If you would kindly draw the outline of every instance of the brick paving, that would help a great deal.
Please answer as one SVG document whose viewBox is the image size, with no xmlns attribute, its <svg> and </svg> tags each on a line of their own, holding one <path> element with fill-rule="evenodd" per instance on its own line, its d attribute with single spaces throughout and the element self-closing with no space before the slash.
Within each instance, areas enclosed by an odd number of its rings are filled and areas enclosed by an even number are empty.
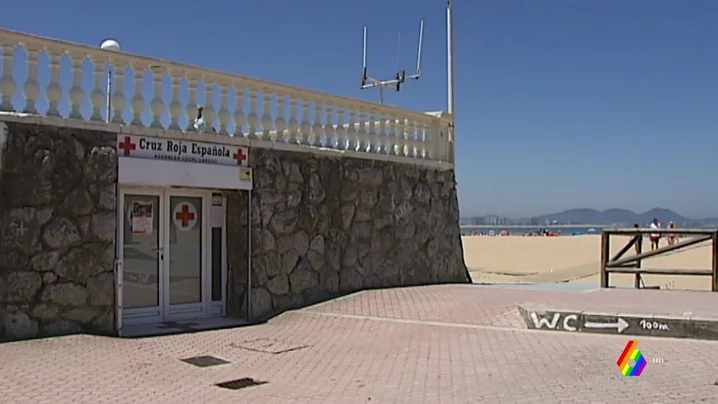
<svg viewBox="0 0 718 404">
<path fill-rule="evenodd" d="M 225 330 L 140 339 L 119 339 L 84 335 L 0 344 L 0 403 L 313 403 L 616 403 L 715 402 L 718 391 L 718 342 L 641 338 L 640 346 L 649 363 L 641 377 L 623 377 L 614 363 L 628 340 L 624 337 L 527 331 L 510 308 L 518 303 L 601 299 L 598 294 L 579 292 L 544 292 L 494 289 L 466 286 L 434 286 L 362 292 L 345 298 L 279 316 L 266 324 Z M 236 391 L 220 389 L 213 384 L 249 376 L 269 383 Z M 215 367 L 197 368 L 178 359 L 209 354 L 232 363 Z M 661 364 L 650 363 L 654 357 L 665 361 Z M 635 300 L 647 301 L 642 295 Z"/>
</svg>

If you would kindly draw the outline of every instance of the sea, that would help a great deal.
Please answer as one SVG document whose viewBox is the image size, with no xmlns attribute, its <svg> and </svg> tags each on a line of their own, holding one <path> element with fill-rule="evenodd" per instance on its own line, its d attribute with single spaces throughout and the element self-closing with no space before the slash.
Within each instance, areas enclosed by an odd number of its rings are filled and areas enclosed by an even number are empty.
<svg viewBox="0 0 718 404">
<path fill-rule="evenodd" d="M 561 235 L 580 235 L 601 234 L 603 229 L 600 227 L 584 227 L 562 226 L 538 226 L 520 227 L 508 226 L 504 227 L 498 226 L 475 226 L 461 225 L 461 232 L 466 235 L 475 233 L 492 234 L 497 235 L 503 230 L 507 230 L 513 235 L 521 235 L 529 233 L 537 233 L 541 228 Z"/>
</svg>

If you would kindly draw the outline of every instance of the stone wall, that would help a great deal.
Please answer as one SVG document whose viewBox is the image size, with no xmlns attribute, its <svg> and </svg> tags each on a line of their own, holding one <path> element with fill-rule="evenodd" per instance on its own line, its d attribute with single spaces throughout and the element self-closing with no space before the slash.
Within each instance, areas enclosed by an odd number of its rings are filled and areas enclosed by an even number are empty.
<svg viewBox="0 0 718 404">
<path fill-rule="evenodd" d="M 106 334 L 114 332 L 114 268 L 115 248 L 117 161 L 115 148 L 116 136 L 112 133 L 5 122 L 0 126 L 0 156 L 0 340 L 8 340 L 83 332 Z"/>
<path fill-rule="evenodd" d="M 252 319 L 260 319 L 282 311 L 363 289 L 467 281 L 460 234 L 458 203 L 453 172 L 427 169 L 405 164 L 252 148 L 248 163 L 254 168 L 255 186 L 250 203 L 248 192 L 228 191 L 228 314 L 245 318 L 247 286 L 249 227 L 252 235 Z M 114 133 L 11 122 L 0 123 L 0 341 L 83 332 L 113 335 L 115 306 L 114 270 L 116 227 L 117 160 Z"/>
<path fill-rule="evenodd" d="M 282 311 L 362 289 L 450 282 L 467 282 L 459 224 L 459 210 L 453 172 L 419 168 L 411 165 L 349 158 L 333 158 L 252 148 L 248 162 L 254 169 L 254 187 L 251 214 L 252 236 L 252 318 L 261 318 Z M 246 249 L 247 237 L 247 193 L 233 192 L 228 197 L 229 313 L 242 316 L 245 312 L 247 267 Z"/>
</svg>

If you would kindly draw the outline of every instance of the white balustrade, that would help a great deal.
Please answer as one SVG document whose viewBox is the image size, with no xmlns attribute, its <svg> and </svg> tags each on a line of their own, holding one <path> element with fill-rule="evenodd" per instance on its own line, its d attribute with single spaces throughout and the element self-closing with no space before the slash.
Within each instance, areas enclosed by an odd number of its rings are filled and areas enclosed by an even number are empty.
<svg viewBox="0 0 718 404">
<path fill-rule="evenodd" d="M 207 132 L 250 139 L 260 148 L 264 142 L 296 145 L 298 152 L 307 147 L 353 151 L 366 158 L 381 155 L 446 162 L 451 167 L 454 155 L 453 122 L 449 114 L 417 112 L 230 74 L 226 74 L 166 61 L 66 42 L 0 29 L 1 74 L 0 79 L 0 111 L 13 112 L 95 121 L 109 120 L 114 123 L 174 131 L 196 132 L 194 125 L 199 101 L 203 99 L 203 116 Z M 110 90 L 111 112 L 106 104 L 108 86 Z M 167 97 L 164 93 L 165 82 L 171 88 Z M 111 78 L 111 87 L 106 83 L 108 70 Z M 27 74 L 14 75 L 23 71 Z"/>
<path fill-rule="evenodd" d="M 325 143 L 326 147 L 331 148 L 336 148 L 336 144 L 334 126 L 335 128 L 334 119 L 334 108 L 330 105 L 326 105 L 326 115 L 325 124 L 322 130 L 325 137 Z"/>
<path fill-rule="evenodd" d="M 229 135 L 228 128 L 230 121 L 231 116 L 229 109 L 229 94 L 230 86 L 224 83 L 219 85 L 220 89 L 220 100 L 221 106 L 218 113 L 219 127 L 219 134 L 224 135 Z"/>
<path fill-rule="evenodd" d="M 74 51 L 74 52 L 67 53 L 71 60 L 72 68 L 71 66 L 72 74 L 72 86 L 69 91 L 70 110 L 69 114 L 69 118 L 76 119 L 84 119 L 80 110 L 81 106 L 85 99 L 85 93 L 82 87 L 82 81 L 83 67 L 85 59 L 85 54 L 82 52 Z"/>
<path fill-rule="evenodd" d="M 203 117 L 206 123 L 205 132 L 211 132 L 215 130 L 216 118 L 216 111 L 214 105 L 214 100 L 215 96 L 216 84 L 212 81 L 207 79 L 204 80 L 205 86 L 206 101 L 204 107 L 203 113 Z"/>
<path fill-rule="evenodd" d="M 14 60 L 16 45 L 12 45 L 3 41 L 0 45 L 2 45 L 3 71 L 0 77 L 0 92 L 2 95 L 2 104 L 0 104 L 0 110 L 5 111 L 14 111 L 15 109 L 12 102 L 12 97 L 14 96 L 16 89 L 15 81 L 13 76 Z"/>
<path fill-rule="evenodd" d="M 111 100 L 110 100 L 112 111 L 112 123 L 123 124 L 125 123 L 123 115 L 127 100 L 124 94 L 124 82 L 126 70 L 126 66 L 122 66 L 118 68 L 110 65 L 109 76 L 109 82 L 114 84 L 114 91 L 111 95 Z"/>
<path fill-rule="evenodd" d="M 281 96 L 277 96 L 277 115 L 275 119 L 274 123 L 276 130 L 276 135 L 272 139 L 273 142 L 281 141 L 282 142 L 287 142 L 286 136 L 287 124 L 285 117 L 286 109 L 286 102 L 285 98 Z"/>
<path fill-rule="evenodd" d="M 335 147 L 340 150 L 345 150 L 346 148 L 347 134 L 344 122 L 345 118 L 345 110 L 340 108 L 337 114 L 337 123 L 334 129 L 335 143 Z"/>
<path fill-rule="evenodd" d="M 189 95 L 189 100 L 186 106 L 188 124 L 185 131 L 192 132 L 196 132 L 194 125 L 194 121 L 197 115 L 198 111 L 197 99 L 198 97 L 198 90 L 199 74 L 188 74 L 187 77 L 187 87 Z"/>
<path fill-rule="evenodd" d="M 142 119 L 142 114 L 144 111 L 145 104 L 144 93 L 144 88 L 146 65 L 137 63 L 133 66 L 134 72 L 134 94 L 131 100 L 131 110 L 132 118 L 131 125 L 138 126 L 144 126 Z M 83 118 L 80 115 L 79 118 Z M 78 109 L 79 105 L 77 105 Z"/>
<path fill-rule="evenodd" d="M 27 50 L 28 76 L 24 84 L 25 106 L 23 113 L 37 114 L 36 101 L 39 97 L 40 93 L 40 87 L 38 81 L 38 77 L 39 50 L 37 49 L 28 47 Z"/>
<path fill-rule="evenodd" d="M 46 116 L 60 116 L 59 105 L 63 95 L 62 89 L 60 86 L 60 65 L 62 58 L 62 54 L 54 54 L 50 56 L 50 80 L 46 90 L 46 95 L 48 99 L 48 108 L 46 112 Z M 118 103 L 120 105 L 124 105 L 119 103 Z"/>
<path fill-rule="evenodd" d="M 89 120 L 96 121 L 102 121 L 103 119 L 102 113 L 106 105 L 105 84 L 105 78 L 104 73 L 105 63 L 104 63 L 107 58 L 102 58 L 106 55 L 97 55 L 92 60 L 94 68 L 93 72 L 94 78 L 94 87 L 91 93 L 90 98 L 92 109 L 92 114 Z"/>
<path fill-rule="evenodd" d="M 179 120 L 183 110 L 182 106 L 180 102 L 180 94 L 181 78 L 179 75 L 170 73 L 171 75 L 171 79 L 172 99 L 169 104 L 169 108 L 170 122 L 168 129 L 173 130 L 180 130 Z"/>
<path fill-rule="evenodd" d="M 356 111 L 351 108 L 350 113 L 349 123 L 347 126 L 347 141 L 345 150 L 350 150 L 352 151 L 358 149 L 359 136 L 357 130 L 356 117 L 357 119 Z"/>
</svg>

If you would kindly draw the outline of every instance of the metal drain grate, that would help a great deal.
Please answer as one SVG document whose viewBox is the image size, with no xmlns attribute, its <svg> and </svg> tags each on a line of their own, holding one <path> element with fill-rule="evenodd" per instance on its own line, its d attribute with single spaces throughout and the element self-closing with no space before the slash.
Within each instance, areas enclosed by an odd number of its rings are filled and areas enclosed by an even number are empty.
<svg viewBox="0 0 718 404">
<path fill-rule="evenodd" d="M 186 363 L 199 367 L 208 367 L 220 365 L 229 364 L 230 362 L 224 360 L 213 356 L 198 356 L 196 357 L 186 358 L 180 360 Z"/>
<path fill-rule="evenodd" d="M 237 390 L 249 387 L 257 386 L 269 383 L 266 381 L 257 380 L 250 378 L 241 378 L 216 384 L 215 386 L 222 388 L 233 390 Z"/>
</svg>

